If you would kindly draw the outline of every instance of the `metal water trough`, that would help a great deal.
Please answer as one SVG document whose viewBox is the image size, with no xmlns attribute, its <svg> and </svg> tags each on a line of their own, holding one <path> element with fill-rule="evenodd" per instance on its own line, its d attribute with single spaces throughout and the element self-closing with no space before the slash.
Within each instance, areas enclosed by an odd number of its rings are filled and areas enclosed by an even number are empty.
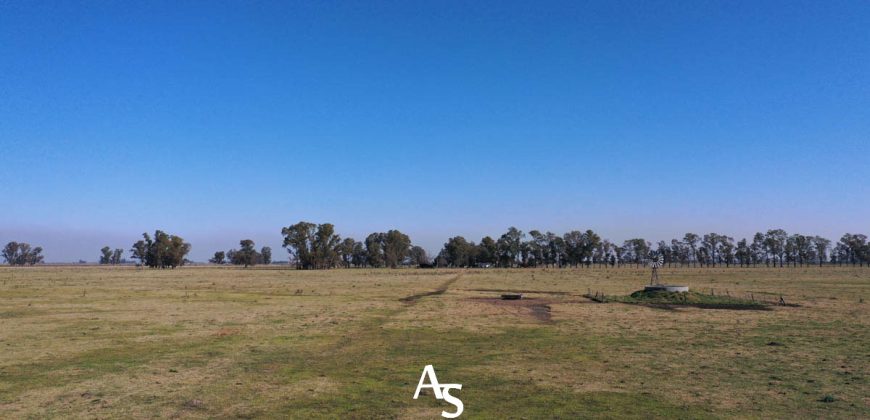
<svg viewBox="0 0 870 420">
<path fill-rule="evenodd" d="M 665 285 L 658 284 L 645 287 L 645 291 L 654 292 L 689 292 L 689 286 L 677 285 Z"/>
<path fill-rule="evenodd" d="M 522 294 L 520 293 L 510 293 L 506 294 L 502 294 L 501 297 L 502 300 L 517 300 L 522 299 Z"/>
</svg>

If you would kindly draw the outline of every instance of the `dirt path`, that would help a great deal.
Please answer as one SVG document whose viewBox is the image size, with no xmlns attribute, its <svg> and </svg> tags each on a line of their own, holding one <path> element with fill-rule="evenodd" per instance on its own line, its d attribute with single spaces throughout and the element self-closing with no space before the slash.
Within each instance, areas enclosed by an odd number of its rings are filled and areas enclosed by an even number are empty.
<svg viewBox="0 0 870 420">
<path fill-rule="evenodd" d="M 461 278 L 462 274 L 459 274 L 449 279 L 442 284 L 434 291 L 411 295 L 406 297 L 400 298 L 399 301 L 409 303 L 413 303 L 420 299 L 424 297 L 439 295 L 443 294 L 448 290 L 449 286 Z"/>
</svg>

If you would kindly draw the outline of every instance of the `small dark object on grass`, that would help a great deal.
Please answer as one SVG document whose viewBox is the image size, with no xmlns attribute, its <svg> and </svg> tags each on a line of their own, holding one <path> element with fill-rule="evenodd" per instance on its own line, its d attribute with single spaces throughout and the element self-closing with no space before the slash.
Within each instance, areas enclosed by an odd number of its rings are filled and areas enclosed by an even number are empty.
<svg viewBox="0 0 870 420">
<path fill-rule="evenodd" d="M 501 297 L 502 300 L 517 300 L 522 299 L 522 294 L 515 294 L 511 293 L 513 294 L 502 294 Z"/>
<path fill-rule="evenodd" d="M 826 395 L 818 401 L 826 403 L 831 403 L 836 401 L 836 398 L 831 395 Z"/>
<path fill-rule="evenodd" d="M 783 344 L 778 342 L 772 341 L 766 344 L 769 346 L 783 346 Z"/>
</svg>

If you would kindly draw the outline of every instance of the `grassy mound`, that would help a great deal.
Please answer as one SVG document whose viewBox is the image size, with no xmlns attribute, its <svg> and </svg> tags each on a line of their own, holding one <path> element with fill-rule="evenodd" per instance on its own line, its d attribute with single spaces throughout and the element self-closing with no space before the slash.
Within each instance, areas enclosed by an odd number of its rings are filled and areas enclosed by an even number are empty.
<svg viewBox="0 0 870 420">
<path fill-rule="evenodd" d="M 760 302 L 737 298 L 724 295 L 711 295 L 691 291 L 687 292 L 645 291 L 637 291 L 628 296 L 608 296 L 603 299 L 595 299 L 602 302 L 615 302 L 631 304 L 657 305 L 670 306 L 692 306 L 704 308 L 718 309 L 763 309 L 768 308 L 766 304 Z"/>
</svg>

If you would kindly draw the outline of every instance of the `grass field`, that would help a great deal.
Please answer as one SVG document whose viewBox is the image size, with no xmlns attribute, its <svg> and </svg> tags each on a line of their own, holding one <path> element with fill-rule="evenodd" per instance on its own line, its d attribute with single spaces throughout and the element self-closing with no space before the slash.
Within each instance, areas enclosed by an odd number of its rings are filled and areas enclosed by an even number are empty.
<svg viewBox="0 0 870 420">
<path fill-rule="evenodd" d="M 764 297 L 800 305 L 763 311 L 684 308 L 665 309 L 619 303 L 595 303 L 581 296 L 589 291 L 626 296 L 649 280 L 645 269 L 425 270 L 358 270 L 298 271 L 285 269 L 189 268 L 159 271 L 128 268 L 40 267 L 0 270 L 0 418 L 86 417 L 91 418 L 167 417 L 434 418 L 453 407 L 429 395 L 411 399 L 425 364 L 433 364 L 441 382 L 462 384 L 461 398 L 467 418 L 640 417 L 869 418 L 870 410 L 870 268 L 700 269 L 663 269 L 661 280 L 690 285 L 694 290 Z M 512 302 L 496 299 L 503 290 L 524 291 L 527 299 Z"/>
</svg>

